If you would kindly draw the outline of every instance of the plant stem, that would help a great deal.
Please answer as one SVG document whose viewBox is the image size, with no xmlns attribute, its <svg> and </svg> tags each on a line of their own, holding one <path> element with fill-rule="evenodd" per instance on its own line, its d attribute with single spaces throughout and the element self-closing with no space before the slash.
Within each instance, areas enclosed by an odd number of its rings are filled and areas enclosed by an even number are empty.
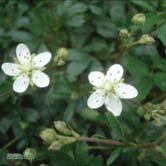
<svg viewBox="0 0 166 166">
<path fill-rule="evenodd" d="M 117 141 L 115 141 L 111 139 L 102 139 L 91 137 L 78 137 L 77 140 L 79 141 L 83 141 L 96 143 L 108 145 L 120 146 L 127 145 L 125 143 Z"/>
<path fill-rule="evenodd" d="M 5 149 L 9 147 L 16 142 L 19 138 L 20 137 L 17 137 L 15 138 L 5 145 L 3 148 L 5 148 Z"/>
<path fill-rule="evenodd" d="M 119 146 L 125 146 L 130 147 L 128 146 L 135 148 L 153 148 L 160 144 L 160 141 L 157 142 L 157 141 L 149 143 L 141 144 L 130 143 L 126 143 L 118 141 L 115 141 L 111 139 L 103 139 L 91 137 L 79 137 L 78 136 L 77 141 L 82 141 L 91 142 L 95 143 L 108 145 Z"/>
</svg>

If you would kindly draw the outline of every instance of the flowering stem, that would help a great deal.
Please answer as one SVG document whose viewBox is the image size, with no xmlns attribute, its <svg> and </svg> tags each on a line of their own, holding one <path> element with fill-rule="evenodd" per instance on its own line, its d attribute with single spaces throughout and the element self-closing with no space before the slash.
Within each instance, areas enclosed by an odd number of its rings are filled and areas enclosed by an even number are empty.
<svg viewBox="0 0 166 166">
<path fill-rule="evenodd" d="M 128 146 L 135 148 L 153 148 L 160 144 L 161 141 L 155 141 L 150 143 L 140 144 L 130 143 L 126 143 L 118 141 L 115 141 L 111 139 L 103 139 L 91 137 L 79 137 L 78 136 L 77 141 L 82 141 L 91 142 L 95 143 L 108 145 L 119 146 L 125 146 L 130 147 Z"/>
<path fill-rule="evenodd" d="M 126 144 L 122 142 L 116 141 L 109 139 L 102 139 L 91 137 L 78 137 L 77 140 L 79 141 L 83 141 L 96 143 L 108 145 L 121 146 L 127 145 Z"/>
</svg>

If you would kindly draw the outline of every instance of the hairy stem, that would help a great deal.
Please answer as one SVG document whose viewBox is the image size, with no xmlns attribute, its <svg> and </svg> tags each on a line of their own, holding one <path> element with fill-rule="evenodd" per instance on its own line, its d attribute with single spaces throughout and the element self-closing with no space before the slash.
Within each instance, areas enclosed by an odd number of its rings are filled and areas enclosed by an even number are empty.
<svg viewBox="0 0 166 166">
<path fill-rule="evenodd" d="M 78 136 L 77 141 L 82 141 L 95 143 L 107 145 L 118 146 L 125 146 L 130 147 L 128 146 L 135 148 L 153 148 L 160 144 L 160 141 L 157 142 L 157 141 L 149 143 L 141 144 L 129 143 L 117 141 L 115 141 L 111 139 L 103 139 L 91 137 L 79 137 Z"/>
</svg>

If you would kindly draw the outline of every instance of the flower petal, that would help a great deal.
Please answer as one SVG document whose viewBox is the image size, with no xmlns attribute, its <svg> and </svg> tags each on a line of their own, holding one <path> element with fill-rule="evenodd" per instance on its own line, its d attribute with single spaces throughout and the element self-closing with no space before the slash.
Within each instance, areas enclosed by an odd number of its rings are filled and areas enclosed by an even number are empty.
<svg viewBox="0 0 166 166">
<path fill-rule="evenodd" d="M 37 70 L 33 72 L 32 75 L 32 80 L 35 85 L 41 88 L 46 87 L 49 85 L 50 80 L 48 76 L 44 73 L 38 70 Z"/>
<path fill-rule="evenodd" d="M 16 76 L 20 74 L 21 73 L 20 69 L 20 65 L 13 63 L 3 63 L 1 67 L 2 67 L 3 72 L 7 75 L 12 76 Z"/>
<path fill-rule="evenodd" d="M 44 53 L 41 53 L 34 57 L 32 61 L 33 61 L 35 67 L 38 68 L 44 67 L 51 59 L 51 53 L 47 52 L 42 52 Z"/>
<path fill-rule="evenodd" d="M 22 93 L 26 91 L 29 85 L 29 79 L 28 75 L 24 74 L 22 74 L 18 76 L 15 80 L 13 84 L 13 89 L 15 92 Z"/>
<path fill-rule="evenodd" d="M 136 97 L 138 94 L 138 92 L 136 88 L 128 84 L 122 83 L 120 83 L 116 85 L 115 91 L 116 93 L 120 98 L 129 99 Z"/>
<path fill-rule="evenodd" d="M 25 64 L 29 62 L 31 60 L 31 56 L 30 51 L 26 45 L 22 43 L 18 45 L 16 49 L 16 54 L 18 59 L 21 64 Z"/>
<path fill-rule="evenodd" d="M 88 107 L 92 109 L 96 109 L 100 107 L 104 104 L 104 98 L 105 96 L 104 91 L 100 90 L 97 90 L 91 94 L 88 99 L 87 103 Z"/>
<path fill-rule="evenodd" d="M 115 64 L 111 66 L 108 70 L 106 76 L 107 79 L 113 82 L 117 82 L 122 78 L 123 74 L 123 67 L 122 66 L 118 64 Z"/>
<path fill-rule="evenodd" d="M 105 104 L 108 111 L 112 112 L 114 116 L 119 116 L 121 114 L 122 110 L 122 105 L 120 100 L 118 96 L 114 95 L 110 95 L 112 96 L 107 96 L 105 100 Z"/>
<path fill-rule="evenodd" d="M 91 72 L 88 77 L 89 78 L 89 82 L 93 85 L 97 87 L 99 87 L 103 85 L 105 81 L 105 77 L 103 73 L 98 71 L 93 71 L 95 72 Z"/>
</svg>

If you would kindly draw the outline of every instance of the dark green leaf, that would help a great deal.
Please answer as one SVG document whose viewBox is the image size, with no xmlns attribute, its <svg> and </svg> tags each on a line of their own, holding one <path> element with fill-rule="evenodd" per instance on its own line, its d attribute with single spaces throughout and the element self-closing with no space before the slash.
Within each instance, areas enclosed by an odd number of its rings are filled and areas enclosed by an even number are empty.
<svg viewBox="0 0 166 166">
<path fill-rule="evenodd" d="M 114 161 L 119 157 L 121 150 L 121 148 L 118 148 L 112 151 L 110 156 L 107 161 L 107 165 L 110 166 L 111 166 Z"/>
<path fill-rule="evenodd" d="M 159 72 L 155 74 L 153 78 L 154 80 L 154 82 L 161 90 L 166 91 L 166 73 L 163 72 Z"/>
</svg>

